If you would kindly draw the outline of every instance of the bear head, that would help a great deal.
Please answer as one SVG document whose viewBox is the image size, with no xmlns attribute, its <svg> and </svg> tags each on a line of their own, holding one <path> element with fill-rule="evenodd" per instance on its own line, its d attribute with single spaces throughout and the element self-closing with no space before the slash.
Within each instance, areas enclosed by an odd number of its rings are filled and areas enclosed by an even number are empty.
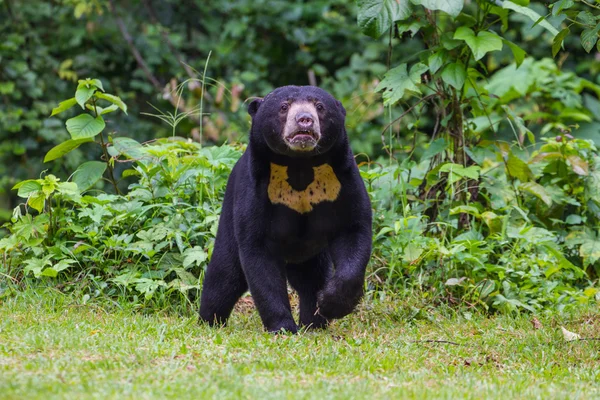
<svg viewBox="0 0 600 400">
<path fill-rule="evenodd" d="M 263 98 L 252 101 L 249 106 L 248 111 L 252 118 L 252 135 L 257 135 L 259 140 L 263 139 L 272 152 L 293 157 L 304 157 L 325 153 L 346 136 L 345 126 L 345 118 L 346 112 L 342 104 L 326 91 L 315 86 L 285 86 L 276 89 Z"/>
</svg>

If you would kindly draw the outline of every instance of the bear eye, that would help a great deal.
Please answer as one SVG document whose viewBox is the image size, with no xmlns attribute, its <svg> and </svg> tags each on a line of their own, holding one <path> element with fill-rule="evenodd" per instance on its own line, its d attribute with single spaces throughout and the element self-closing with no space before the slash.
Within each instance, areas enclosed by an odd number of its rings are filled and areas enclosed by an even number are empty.
<svg viewBox="0 0 600 400">
<path fill-rule="evenodd" d="M 289 107 L 289 104 L 287 103 L 282 103 L 281 107 L 281 111 L 284 112 L 288 111 Z"/>
<path fill-rule="evenodd" d="M 324 105 L 321 103 L 317 103 L 316 106 L 317 111 L 323 111 L 324 109 Z"/>
</svg>

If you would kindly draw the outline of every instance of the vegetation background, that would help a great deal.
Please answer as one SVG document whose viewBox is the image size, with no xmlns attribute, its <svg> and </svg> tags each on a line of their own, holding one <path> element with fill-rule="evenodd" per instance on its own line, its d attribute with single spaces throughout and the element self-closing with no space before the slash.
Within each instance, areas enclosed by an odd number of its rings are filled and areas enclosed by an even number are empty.
<svg viewBox="0 0 600 400">
<path fill-rule="evenodd" d="M 347 129 L 376 211 L 373 255 L 367 286 L 368 299 L 384 298 L 389 292 L 412 293 L 418 301 L 505 312 L 558 310 L 598 301 L 600 265 L 600 160 L 597 147 L 600 143 L 600 4 L 593 1 L 560 0 L 556 2 L 431 0 L 320 0 L 308 1 L 244 0 L 228 1 L 0 0 L 0 218 L 6 223 L 0 233 L 0 296 L 10 296 L 26 286 L 51 286 L 84 299 L 118 298 L 144 308 L 181 306 L 192 311 L 212 247 L 224 186 L 230 169 L 243 150 L 249 126 L 246 101 L 285 84 L 318 84 L 342 101 L 348 111 Z"/>
<path fill-rule="evenodd" d="M 163 398 L 167 397 L 238 398 L 595 398 L 599 397 L 600 209 L 600 2 L 596 0 L 357 0 L 0 0 L 0 377 L 2 398 Z M 244 150 L 250 125 L 246 102 L 286 84 L 316 84 L 331 92 L 347 107 L 347 130 L 374 207 L 373 255 L 368 270 L 365 298 L 356 312 L 323 331 L 274 336 L 263 333 L 250 296 L 241 298 L 227 328 L 213 329 L 197 323 L 197 299 L 214 241 L 224 187 L 231 169 Z"/>
</svg>

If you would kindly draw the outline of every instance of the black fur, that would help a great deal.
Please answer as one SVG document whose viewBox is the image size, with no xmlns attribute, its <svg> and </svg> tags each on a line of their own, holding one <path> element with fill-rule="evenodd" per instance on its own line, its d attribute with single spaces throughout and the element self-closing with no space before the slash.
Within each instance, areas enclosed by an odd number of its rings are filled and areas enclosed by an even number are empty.
<svg viewBox="0 0 600 400">
<path fill-rule="evenodd" d="M 275 90 L 263 99 L 253 101 L 249 106 L 252 124 L 248 148 L 233 169 L 227 185 L 214 251 L 205 276 L 200 309 L 200 319 L 212 324 L 225 324 L 238 298 L 249 289 L 267 331 L 275 332 L 283 329 L 296 333 L 298 328 L 292 316 L 287 290 L 287 280 L 300 296 L 300 325 L 314 328 L 325 327 L 329 319 L 341 318 L 352 312 L 362 296 L 366 266 L 370 256 L 372 236 L 370 201 L 350 148 L 345 128 L 345 111 L 341 103 L 320 88 L 287 86 Z M 310 212 L 302 214 L 283 205 L 271 203 L 268 196 L 271 162 L 288 167 L 289 184 L 296 190 L 304 190 L 313 179 L 313 167 L 328 163 L 342 186 L 337 200 L 317 203 Z M 320 101 L 325 107 L 318 114 L 322 136 L 315 151 L 299 154 L 288 149 L 282 138 L 285 116 L 280 109 L 282 101 Z"/>
</svg>

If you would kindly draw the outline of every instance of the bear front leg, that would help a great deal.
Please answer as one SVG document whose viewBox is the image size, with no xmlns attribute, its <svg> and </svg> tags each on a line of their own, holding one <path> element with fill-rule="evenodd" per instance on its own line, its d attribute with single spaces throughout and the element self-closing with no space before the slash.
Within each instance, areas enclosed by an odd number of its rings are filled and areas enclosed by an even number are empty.
<svg viewBox="0 0 600 400">
<path fill-rule="evenodd" d="M 249 289 L 238 257 L 236 244 L 227 235 L 227 230 L 224 226 L 217 237 L 212 257 L 205 274 L 201 298 L 199 315 L 201 320 L 211 325 L 225 325 L 230 314 L 234 306 L 243 293 Z"/>
<path fill-rule="evenodd" d="M 332 274 L 332 262 L 327 253 L 323 253 L 303 263 L 293 264 L 288 264 L 287 269 L 287 273 L 290 284 L 297 292 L 300 300 L 300 324 L 309 329 L 316 329 L 325 328 L 329 322 L 324 317 L 317 312 L 317 296 L 320 290 L 324 288 L 326 282 Z"/>
<path fill-rule="evenodd" d="M 329 250 L 335 269 L 333 277 L 329 279 L 318 295 L 318 312 L 327 319 L 339 319 L 351 313 L 359 302 L 363 294 L 363 290 L 366 268 L 370 257 L 372 236 L 370 224 L 364 224 L 347 233 L 338 236 L 331 244 Z"/>
<path fill-rule="evenodd" d="M 252 245 L 240 251 L 242 266 L 245 273 L 251 294 L 264 326 L 268 332 L 279 332 L 285 330 L 291 333 L 296 333 L 298 329 L 292 315 L 288 296 L 284 262 L 276 260 L 260 247 Z"/>
</svg>

